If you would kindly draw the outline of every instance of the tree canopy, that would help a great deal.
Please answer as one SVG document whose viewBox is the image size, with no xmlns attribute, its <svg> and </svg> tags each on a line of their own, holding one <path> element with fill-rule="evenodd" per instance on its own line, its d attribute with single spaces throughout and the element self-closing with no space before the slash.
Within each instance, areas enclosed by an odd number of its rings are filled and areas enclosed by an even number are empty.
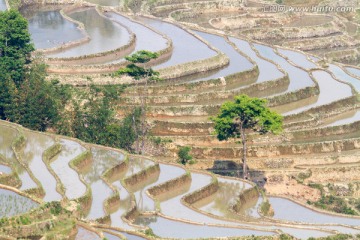
<svg viewBox="0 0 360 240">
<path fill-rule="evenodd" d="M 246 95 L 240 95 L 235 97 L 234 101 L 229 101 L 222 104 L 219 114 L 211 119 L 215 124 L 215 133 L 217 134 L 217 138 L 221 141 L 231 138 L 240 138 L 243 146 L 243 162 L 244 176 L 247 177 L 246 168 L 246 156 L 247 150 L 246 146 L 247 136 L 246 136 L 249 131 L 257 132 L 261 134 L 265 134 L 269 132 L 276 134 L 280 133 L 282 130 L 282 116 L 279 114 L 269 109 L 266 105 L 266 99 L 251 98 Z"/>
<path fill-rule="evenodd" d="M 0 65 L 2 80 L 7 77 L 10 77 L 18 87 L 24 79 L 26 70 L 25 65 L 26 64 L 30 63 L 31 53 L 34 49 L 28 30 L 28 24 L 26 19 L 22 17 L 18 11 L 14 10 L 11 10 L 0 12 L 0 56 L 1 58 Z"/>
</svg>

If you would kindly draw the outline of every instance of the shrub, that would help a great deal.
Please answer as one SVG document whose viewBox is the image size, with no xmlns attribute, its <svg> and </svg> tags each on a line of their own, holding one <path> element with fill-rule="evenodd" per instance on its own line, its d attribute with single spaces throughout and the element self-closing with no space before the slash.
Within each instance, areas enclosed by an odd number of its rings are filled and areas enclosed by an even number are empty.
<svg viewBox="0 0 360 240">
<path fill-rule="evenodd" d="M 192 161 L 192 157 L 189 153 L 191 149 L 189 146 L 183 146 L 182 148 L 181 146 L 178 152 L 179 162 L 184 165 L 190 161 L 191 159 Z"/>
</svg>

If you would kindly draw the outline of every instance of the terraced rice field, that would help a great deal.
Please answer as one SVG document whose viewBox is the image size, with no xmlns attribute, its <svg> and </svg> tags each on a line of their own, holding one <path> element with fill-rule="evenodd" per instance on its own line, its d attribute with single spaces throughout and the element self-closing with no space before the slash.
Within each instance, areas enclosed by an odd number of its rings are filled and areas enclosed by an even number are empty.
<svg viewBox="0 0 360 240">
<path fill-rule="evenodd" d="M 328 62 L 320 56 L 314 56 L 297 50 L 266 44 L 268 39 L 262 39 L 264 28 L 256 27 L 253 32 L 248 29 L 261 23 L 271 29 L 284 23 L 292 39 L 280 36 L 284 46 L 289 46 L 296 41 L 311 41 L 313 33 L 302 32 L 312 27 L 324 38 L 329 36 L 338 37 L 349 47 L 359 43 L 337 33 L 339 17 L 314 17 L 316 25 L 299 19 L 277 18 L 273 15 L 252 15 L 261 3 L 254 2 L 246 6 L 238 2 L 194 1 L 163 1 L 154 3 L 144 2 L 135 8 L 141 12 L 136 16 L 124 12 L 118 1 L 85 1 L 81 5 L 59 6 L 55 9 L 39 8 L 28 19 L 33 41 L 38 50 L 42 49 L 50 66 L 50 77 L 56 77 L 68 84 L 81 85 L 84 79 L 91 78 L 96 83 L 115 84 L 130 83 L 122 97 L 121 107 L 126 110 L 141 103 L 137 91 L 147 92 L 148 118 L 152 125 L 152 135 L 173 140 L 166 147 L 166 151 L 161 157 L 132 155 L 124 151 L 90 144 L 61 136 L 31 131 L 5 121 L 0 121 L 0 217 L 24 214 L 40 208 L 53 201 L 59 201 L 77 219 L 71 235 L 76 239 L 150 239 L 149 227 L 159 238 L 206 238 L 256 236 L 278 236 L 285 233 L 300 239 L 328 236 L 338 233 L 360 234 L 360 218 L 315 209 L 314 203 L 320 196 L 320 191 L 310 185 L 319 182 L 327 192 L 339 190 L 347 192 L 339 198 L 357 200 L 360 191 L 359 132 L 360 119 L 358 94 L 360 87 L 360 74 L 357 67 Z M 221 104 L 242 93 L 267 99 L 269 106 L 284 115 L 284 133 L 279 136 L 250 136 L 248 158 L 252 182 L 234 177 L 211 174 L 205 168 L 235 176 L 242 149 L 235 141 L 219 142 L 213 134 L 213 125 L 208 117 L 216 114 Z M 124 56 L 142 49 L 160 52 L 159 60 L 149 64 L 158 71 L 165 80 L 136 88 L 130 79 L 114 79 L 103 73 L 113 71 L 125 63 Z M 174 157 L 179 146 L 192 146 L 191 153 L 197 161 L 192 167 L 178 165 Z M 273 216 L 265 216 L 261 209 L 266 201 L 272 206 Z M 203 13 L 201 17 L 186 15 L 182 9 L 192 8 L 195 13 Z M 216 164 L 219 160 L 228 161 L 229 165 L 217 169 Z M 209 11 L 206 7 L 215 5 L 221 14 Z M 6 8 L 5 2 L 0 2 L 0 10 Z M 171 16 L 165 20 L 155 16 Z M 154 10 L 154 16 L 149 16 L 150 9 Z M 234 13 L 233 8 L 240 10 L 238 15 Z M 256 184 L 264 188 L 260 193 Z M 45 52 L 53 47 L 54 52 Z M 306 45 L 299 45 L 303 51 Z"/>
</svg>

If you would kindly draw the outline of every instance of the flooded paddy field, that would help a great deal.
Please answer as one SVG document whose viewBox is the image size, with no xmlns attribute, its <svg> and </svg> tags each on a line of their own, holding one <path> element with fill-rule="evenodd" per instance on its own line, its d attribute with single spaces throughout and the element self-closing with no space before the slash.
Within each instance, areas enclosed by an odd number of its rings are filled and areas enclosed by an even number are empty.
<svg viewBox="0 0 360 240">
<path fill-rule="evenodd" d="M 70 18 L 75 20 L 84 24 L 85 29 L 90 38 L 90 41 L 86 43 L 80 45 L 60 52 L 61 53 L 50 54 L 46 56 L 56 58 L 63 58 L 76 57 L 93 54 L 96 54 L 108 51 L 114 50 L 124 45 L 129 42 L 130 38 L 130 34 L 127 29 L 122 26 L 118 24 L 113 22 L 107 18 L 100 16 L 98 12 L 93 8 L 89 8 L 87 9 L 83 9 L 73 13 L 68 14 Z"/>
<path fill-rule="evenodd" d="M 59 47 L 70 42 L 79 40 L 85 37 L 82 31 L 79 30 L 77 24 L 73 23 L 63 17 L 60 12 L 61 7 L 54 7 L 50 10 L 46 7 L 37 6 L 29 15 L 29 9 L 23 10 L 22 14 L 28 19 L 29 25 L 29 30 L 36 49 L 47 49 L 52 48 Z"/>
<path fill-rule="evenodd" d="M 32 209 L 37 207 L 38 205 L 39 204 L 30 199 L 12 191 L 0 188 L 0 219 L 4 217 L 9 217 L 25 213 Z"/>
</svg>

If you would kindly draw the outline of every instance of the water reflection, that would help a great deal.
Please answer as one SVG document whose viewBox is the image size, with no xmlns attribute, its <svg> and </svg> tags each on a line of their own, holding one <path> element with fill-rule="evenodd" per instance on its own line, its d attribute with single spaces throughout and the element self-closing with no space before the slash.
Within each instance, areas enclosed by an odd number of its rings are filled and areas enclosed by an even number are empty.
<svg viewBox="0 0 360 240">
<path fill-rule="evenodd" d="M 231 37 L 230 40 L 236 45 L 239 50 L 247 55 L 258 65 L 259 71 L 259 75 L 257 81 L 257 82 L 261 82 L 273 80 L 284 76 L 285 75 L 281 72 L 279 70 L 274 64 L 263 59 L 258 57 L 254 50 L 252 49 L 250 45 L 247 41 Z"/>
<path fill-rule="evenodd" d="M 37 49 L 44 49 L 56 47 L 72 41 L 75 41 L 85 37 L 79 29 L 78 29 L 76 24 L 66 19 L 60 14 L 60 10 L 56 10 L 46 11 L 41 8 L 37 7 L 35 14 L 28 19 L 29 27 L 29 31 L 34 44 Z M 27 8 L 26 11 L 22 11 L 25 13 L 29 10 Z"/>
<path fill-rule="evenodd" d="M 65 139 L 63 139 L 59 142 L 62 146 L 62 150 L 58 156 L 56 156 L 51 164 L 51 166 L 54 171 L 58 176 L 63 184 L 66 190 L 65 192 L 66 196 L 70 199 L 78 198 L 85 194 L 86 186 L 80 181 L 78 173 L 69 166 L 69 162 L 86 150 L 79 144 L 77 142 Z"/>
<path fill-rule="evenodd" d="M 44 196 L 43 200 L 48 202 L 53 201 L 57 201 L 62 199 L 62 196 L 56 191 L 56 187 L 57 183 L 55 178 L 49 171 L 42 158 L 44 151 L 54 144 L 56 142 L 52 138 L 47 136 L 43 134 L 29 132 L 25 132 L 25 137 L 26 135 L 27 140 L 22 156 L 23 161 L 26 161 L 31 171 L 34 175 L 40 182 L 45 192 L 45 196 Z"/>
<path fill-rule="evenodd" d="M 18 161 L 16 158 L 14 153 L 12 149 L 12 144 L 15 139 L 18 136 L 18 132 L 13 128 L 0 124 L 0 154 L 6 159 L 4 159 L 7 163 L 10 166 L 16 171 L 22 183 L 20 190 L 25 190 L 37 187 L 36 183 L 32 180 L 29 174 Z"/>
<path fill-rule="evenodd" d="M 130 36 L 127 30 L 123 27 L 113 22 L 107 18 L 100 16 L 97 11 L 93 8 L 89 8 L 80 11 L 69 14 L 69 18 L 70 17 L 84 24 L 85 28 L 91 39 L 90 41 L 84 44 L 68 49 L 56 54 L 50 54 L 47 56 L 54 57 L 74 57 L 98 53 L 113 50 L 122 46 L 129 42 Z"/>
<path fill-rule="evenodd" d="M 335 80 L 330 74 L 325 71 L 317 70 L 319 71 L 313 71 L 312 73 L 315 79 L 318 83 L 320 91 L 316 102 L 312 104 L 305 106 L 297 108 L 294 110 L 286 112 L 285 115 L 294 114 L 307 110 L 311 108 L 316 107 L 327 104 L 352 96 L 352 90 L 350 86 L 341 82 Z"/>
<path fill-rule="evenodd" d="M 158 69 L 188 62 L 209 58 L 216 55 L 216 52 L 212 50 L 204 43 L 186 31 L 172 24 L 162 21 L 156 19 L 152 19 L 143 17 L 137 17 L 136 20 L 139 20 L 144 23 L 149 25 L 155 29 L 165 34 L 171 38 L 173 43 L 173 51 L 171 56 L 169 60 L 161 64 L 157 65 L 154 69 Z"/>
<path fill-rule="evenodd" d="M 259 52 L 261 56 L 267 59 L 270 59 L 281 66 L 281 68 L 285 70 L 288 74 L 290 79 L 290 84 L 288 88 L 287 92 L 289 92 L 301 89 L 306 87 L 313 86 L 314 86 L 314 83 L 307 72 L 299 68 L 295 67 L 288 62 L 283 58 L 276 54 L 273 50 L 273 49 L 267 46 L 258 44 L 254 44 L 254 46 Z"/>
<path fill-rule="evenodd" d="M 166 48 L 167 44 L 167 40 L 157 33 L 139 23 L 132 21 L 128 18 L 113 12 L 109 12 L 104 14 L 112 20 L 120 23 L 128 27 L 136 36 L 136 44 L 134 52 L 141 50 L 146 50 L 156 52 Z M 118 62 L 123 61 L 124 58 L 122 58 L 111 62 Z"/>
</svg>

